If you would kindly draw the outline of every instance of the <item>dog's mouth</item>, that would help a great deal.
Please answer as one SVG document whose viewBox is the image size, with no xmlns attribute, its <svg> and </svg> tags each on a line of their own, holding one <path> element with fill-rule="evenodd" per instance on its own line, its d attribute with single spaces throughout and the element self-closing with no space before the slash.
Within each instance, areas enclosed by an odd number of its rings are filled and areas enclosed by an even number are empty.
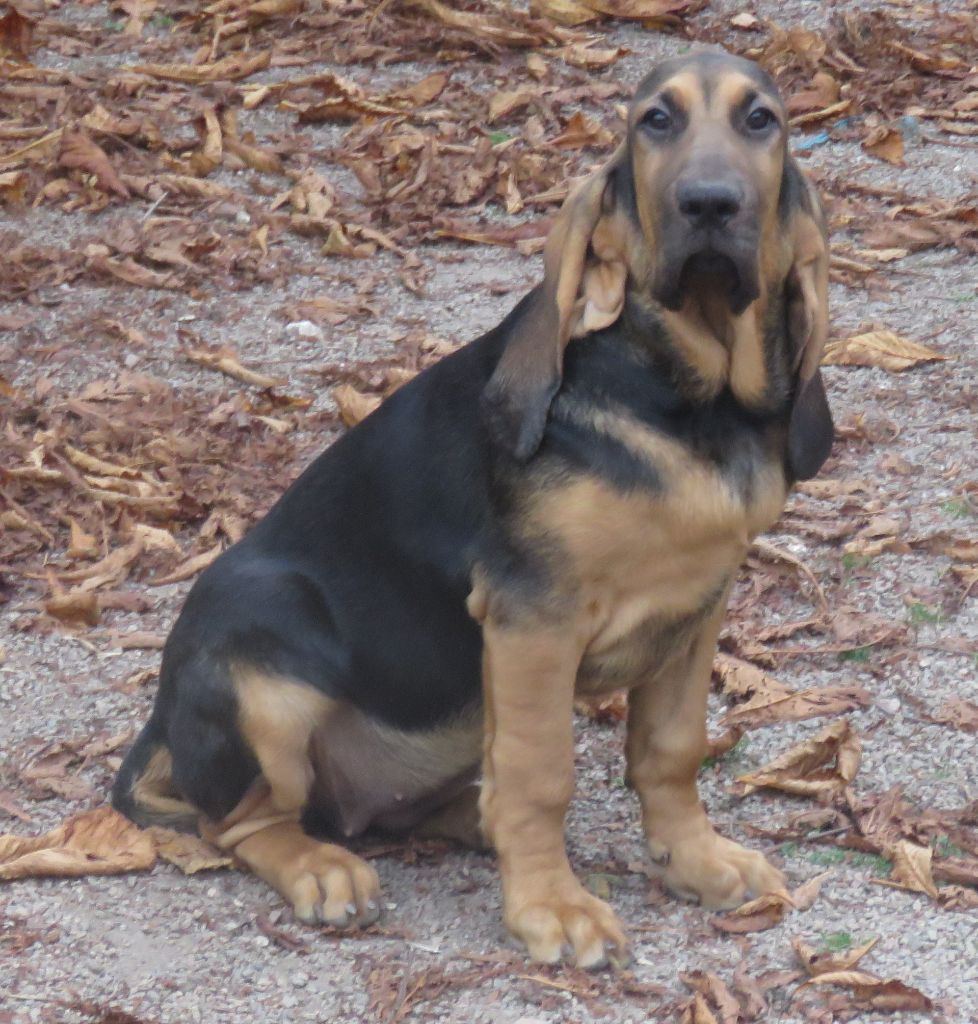
<svg viewBox="0 0 978 1024">
<path fill-rule="evenodd" d="M 679 253 L 662 252 L 653 290 L 654 296 L 664 307 L 672 311 L 680 311 L 690 298 L 717 299 L 724 301 L 733 314 L 739 315 L 758 297 L 759 291 L 756 257 L 746 246 L 708 240 L 703 244 Z"/>
</svg>

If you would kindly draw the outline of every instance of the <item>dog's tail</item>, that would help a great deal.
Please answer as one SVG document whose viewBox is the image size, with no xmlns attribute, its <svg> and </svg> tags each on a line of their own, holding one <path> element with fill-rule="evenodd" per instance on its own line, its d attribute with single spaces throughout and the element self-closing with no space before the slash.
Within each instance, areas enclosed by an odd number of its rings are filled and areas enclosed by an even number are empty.
<svg viewBox="0 0 978 1024">
<path fill-rule="evenodd" d="M 172 756 L 165 742 L 162 726 L 154 714 L 140 733 L 121 766 L 112 791 L 112 803 L 115 808 L 142 827 L 160 825 L 186 832 L 196 831 L 199 812 L 179 794 L 172 780 Z"/>
</svg>

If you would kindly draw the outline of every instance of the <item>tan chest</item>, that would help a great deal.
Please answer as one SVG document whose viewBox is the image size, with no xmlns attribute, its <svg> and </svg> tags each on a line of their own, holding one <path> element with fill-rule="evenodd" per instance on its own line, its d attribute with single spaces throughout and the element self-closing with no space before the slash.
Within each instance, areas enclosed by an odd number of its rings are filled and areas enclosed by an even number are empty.
<svg viewBox="0 0 978 1024">
<path fill-rule="evenodd" d="M 575 588 L 594 619 L 585 662 L 629 665 L 666 654 L 663 637 L 682 643 L 684 627 L 714 605 L 757 534 L 777 521 L 787 492 L 782 470 L 774 465 L 758 465 L 749 477 L 733 480 L 708 463 L 693 460 L 683 449 L 676 453 L 666 450 L 670 458 L 657 459 L 656 470 L 664 484 L 659 492 L 622 493 L 594 477 L 580 478 L 541 497 L 538 524 L 546 526 L 569 562 Z"/>
</svg>

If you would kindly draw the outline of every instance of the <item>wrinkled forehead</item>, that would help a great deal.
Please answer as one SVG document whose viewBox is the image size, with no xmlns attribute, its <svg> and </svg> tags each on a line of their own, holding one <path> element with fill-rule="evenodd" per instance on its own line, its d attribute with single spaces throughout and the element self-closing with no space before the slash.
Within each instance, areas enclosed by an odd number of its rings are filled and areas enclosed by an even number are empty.
<svg viewBox="0 0 978 1024">
<path fill-rule="evenodd" d="M 761 96 L 779 108 L 783 106 L 777 86 L 767 73 L 755 63 L 726 53 L 705 52 L 691 56 L 674 58 L 658 63 L 639 85 L 631 105 L 632 114 L 643 112 L 652 100 L 665 95 L 675 105 L 687 110 L 697 106 L 709 109 L 719 106 L 730 108 L 738 106 L 753 96 Z"/>
</svg>

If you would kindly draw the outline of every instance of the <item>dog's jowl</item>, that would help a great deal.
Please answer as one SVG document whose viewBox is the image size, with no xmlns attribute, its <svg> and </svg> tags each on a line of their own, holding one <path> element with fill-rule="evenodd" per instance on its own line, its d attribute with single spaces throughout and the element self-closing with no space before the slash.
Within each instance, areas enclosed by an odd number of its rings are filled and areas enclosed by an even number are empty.
<svg viewBox="0 0 978 1024">
<path fill-rule="evenodd" d="M 628 690 L 627 775 L 639 799 L 651 859 L 675 893 L 721 908 L 782 888 L 781 874 L 762 857 L 715 833 L 697 796 L 696 774 L 705 750 L 705 709 L 713 655 L 731 581 L 753 537 L 776 521 L 791 483 L 817 473 L 832 442 L 832 424 L 818 367 L 826 332 L 827 252 L 818 200 L 787 152 L 786 113 L 771 79 L 749 62 L 715 53 L 662 62 L 641 84 L 630 107 L 626 137 L 610 161 L 569 196 L 547 241 L 543 279 L 498 326 L 415 378 L 314 462 L 252 533 L 217 560 L 197 581 L 165 647 L 157 704 L 116 782 L 115 804 L 138 821 L 188 821 L 274 886 L 304 921 L 356 926 L 376 920 L 381 899 L 375 870 L 341 844 L 369 828 L 489 841 L 498 853 L 506 925 L 537 960 L 553 962 L 568 948 L 580 966 L 600 966 L 626 939 L 613 911 L 580 886 L 565 854 L 564 818 L 574 787 L 572 708 L 575 694 Z"/>
</svg>

